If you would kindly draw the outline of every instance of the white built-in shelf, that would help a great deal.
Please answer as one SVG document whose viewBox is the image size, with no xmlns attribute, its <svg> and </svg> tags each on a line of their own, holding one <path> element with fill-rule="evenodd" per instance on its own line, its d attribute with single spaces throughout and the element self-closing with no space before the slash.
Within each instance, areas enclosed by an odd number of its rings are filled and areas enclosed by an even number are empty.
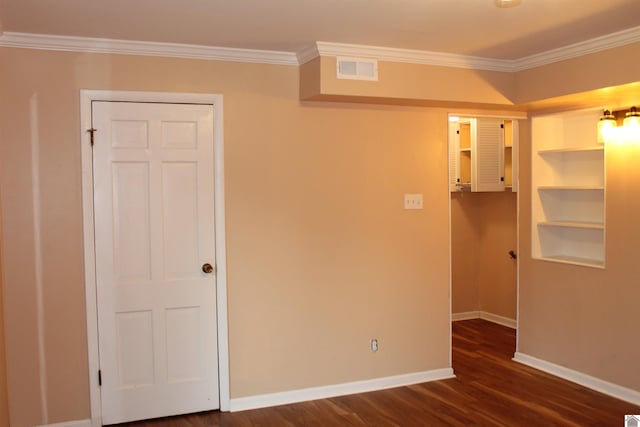
<svg viewBox="0 0 640 427">
<path fill-rule="evenodd" d="M 532 183 L 535 190 L 532 195 L 532 256 L 538 259 L 576 265 L 603 268 L 605 249 L 605 146 L 597 144 L 597 127 L 599 111 L 556 114 L 532 118 L 532 149 L 534 154 L 532 165 Z"/>
<path fill-rule="evenodd" d="M 605 187 L 601 186 L 581 186 L 573 185 L 575 186 L 559 185 L 549 185 L 547 186 L 538 186 L 538 190 L 564 191 L 603 191 Z"/>
<path fill-rule="evenodd" d="M 460 150 L 459 150 L 461 153 L 466 152 L 470 153 L 471 152 L 471 148 L 460 148 Z"/>
<path fill-rule="evenodd" d="M 593 152 L 604 152 L 604 145 L 596 145 L 598 146 L 574 147 L 567 147 L 552 149 L 547 149 L 539 150 L 538 153 L 542 155 L 549 154 L 559 154 L 570 153 Z"/>
<path fill-rule="evenodd" d="M 576 228 L 594 229 L 599 230 L 604 230 L 604 223 L 590 222 L 566 221 L 544 221 L 542 222 L 538 222 L 538 226 L 549 227 Z"/>
<path fill-rule="evenodd" d="M 543 260 L 550 261 L 567 264 L 599 268 L 604 268 L 604 261 L 598 261 L 591 259 L 559 255 L 555 256 L 548 255 L 539 258 Z"/>
</svg>

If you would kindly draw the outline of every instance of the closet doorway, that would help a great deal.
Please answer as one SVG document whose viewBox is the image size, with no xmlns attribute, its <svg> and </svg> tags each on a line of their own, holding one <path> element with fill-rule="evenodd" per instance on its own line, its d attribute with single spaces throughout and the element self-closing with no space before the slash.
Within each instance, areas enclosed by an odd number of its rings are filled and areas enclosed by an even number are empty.
<svg viewBox="0 0 640 427">
<path fill-rule="evenodd" d="M 518 122 L 515 118 L 467 116 L 450 114 L 449 119 L 449 167 L 451 243 L 451 305 L 453 321 L 480 318 L 514 328 L 517 323 L 517 197 Z"/>
</svg>

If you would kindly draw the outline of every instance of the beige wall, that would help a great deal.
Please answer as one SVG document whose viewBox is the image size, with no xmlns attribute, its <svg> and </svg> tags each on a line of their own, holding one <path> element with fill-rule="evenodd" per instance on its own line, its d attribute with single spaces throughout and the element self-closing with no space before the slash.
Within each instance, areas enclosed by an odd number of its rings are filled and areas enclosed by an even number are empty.
<svg viewBox="0 0 640 427">
<path fill-rule="evenodd" d="M 478 193 L 460 192 L 453 192 L 451 197 L 451 275 L 452 313 L 463 313 L 479 310 L 479 277 L 478 273 L 480 261 L 480 231 L 482 223 Z"/>
<path fill-rule="evenodd" d="M 516 288 L 516 263 L 507 256 L 510 249 L 517 250 L 516 239 L 516 207 L 517 193 L 507 192 L 470 193 L 466 192 L 451 193 L 452 261 L 452 313 L 461 313 L 473 311 L 483 311 L 516 320 L 517 293 Z"/>
<path fill-rule="evenodd" d="M 531 260 L 531 197 L 529 124 L 525 123 L 520 136 L 525 135 L 521 152 L 520 213 L 520 231 L 519 254 L 521 261 L 520 290 L 519 351 L 619 384 L 638 390 L 640 371 L 633 369 L 640 344 L 636 342 L 626 344 L 635 333 L 638 294 L 640 288 L 634 282 L 640 267 L 632 258 L 639 251 L 636 246 L 638 229 L 632 221 L 638 208 L 631 191 L 639 173 L 632 167 L 638 147 L 609 147 L 607 155 L 607 269 L 601 270 Z M 489 103 L 506 108 L 512 103 L 516 104 L 513 108 L 532 111 L 574 109 L 596 106 L 626 108 L 640 103 L 639 60 L 640 42 L 514 73 L 513 87 L 508 78 L 497 84 L 488 79 L 482 84 L 472 85 L 472 92 L 464 91 L 469 88 L 459 84 L 462 70 L 430 80 L 428 74 L 438 72 L 437 68 L 412 64 L 395 64 L 388 68 L 381 62 L 381 72 L 386 69 L 395 78 L 392 83 L 382 78 L 379 86 L 367 82 L 336 81 L 333 62 L 322 57 L 320 74 L 321 82 L 320 95 L 314 98 L 346 99 L 364 102 L 396 103 L 400 102 L 415 103 L 420 100 L 437 104 L 444 98 L 452 105 L 462 102 L 475 103 Z M 469 307 L 474 302 L 472 298 L 457 305 L 453 300 L 454 313 L 459 307 Z M 466 71 L 473 81 L 482 80 L 480 72 Z M 441 85 L 437 88 L 429 87 L 435 81 Z"/>
<path fill-rule="evenodd" d="M 0 127 L 4 131 L 0 169 L 1 174 L 4 258 L 4 288 L 9 401 L 12 426 L 40 424 L 44 418 L 39 384 L 44 384 L 48 398 L 47 408 L 51 421 L 82 418 L 87 414 L 88 396 L 85 330 L 81 227 L 82 221 L 79 186 L 79 151 L 77 126 L 78 98 L 67 92 L 75 75 L 74 63 L 63 67 L 54 61 L 42 63 L 30 59 L 29 51 L 3 50 L 7 77 L 1 81 L 3 95 L 0 107 Z M 33 203 L 34 172 L 40 173 L 40 211 L 42 284 L 36 284 L 37 261 L 35 247 L 35 217 Z M 37 169 L 33 170 L 32 143 L 38 158 Z M 43 333 L 45 348 L 39 353 L 39 333 Z M 40 296 L 46 302 L 39 313 L 37 302 Z M 45 370 L 40 370 L 39 356 L 44 360 Z"/>
<path fill-rule="evenodd" d="M 640 371 L 637 367 L 640 344 L 637 338 L 640 265 L 638 259 L 640 236 L 640 227 L 634 220 L 640 216 L 640 202 L 637 196 L 637 183 L 640 178 L 640 144 L 606 146 L 606 269 L 601 269 L 575 266 L 531 259 L 531 155 L 530 140 L 521 140 L 520 179 L 520 298 L 518 351 L 640 392 Z"/>
<path fill-rule="evenodd" d="M 516 262 L 508 256 L 509 250 L 517 251 L 516 235 L 517 231 L 516 223 L 517 219 L 516 209 L 517 193 L 509 192 L 497 193 L 482 193 L 481 205 L 483 222 L 480 231 L 480 259 L 478 275 L 479 279 L 479 310 L 516 320 L 517 299 Z"/>
<path fill-rule="evenodd" d="M 296 67 L 140 57 L 53 52 L 0 48 L 0 130 L 0 173 L 6 354 L 10 414 L 13 427 L 86 418 L 89 414 L 83 278 L 78 95 L 80 88 L 219 93 L 225 94 L 225 122 L 231 395 L 237 397 L 448 367 L 449 347 L 449 290 L 446 128 L 446 110 L 299 102 L 299 71 Z M 521 138 L 520 283 L 520 351 L 636 389 L 640 373 L 635 369 L 639 343 L 634 342 L 639 287 L 634 283 L 640 268 L 634 258 L 640 230 L 634 224 L 640 205 L 634 201 L 638 154 L 637 147 L 607 148 L 607 269 L 599 270 L 535 261 L 530 259 L 530 153 L 527 138 Z M 415 87 L 423 94 L 450 105 L 506 103 L 518 92 L 520 101 L 565 95 L 568 91 L 593 89 L 637 79 L 637 55 L 614 55 L 608 70 L 614 77 L 573 68 L 562 74 L 555 66 L 497 78 L 470 71 L 438 74 Z M 428 210 L 402 211 L 402 193 L 423 192 Z M 34 217 L 41 230 L 42 283 L 36 283 L 33 265 L 35 252 Z M 396 64 L 382 69 L 411 83 L 420 82 L 424 73 L 406 73 Z M 364 85 L 355 92 L 395 100 L 412 94 L 399 87 L 396 95 L 368 90 Z M 40 209 L 34 216 L 33 195 L 34 171 L 39 175 Z M 488 84 L 455 87 L 462 74 Z M 368 346 L 371 337 L 380 339 L 380 351 L 372 356 Z M 32 145 L 41 159 L 32 168 Z M 637 52 L 638 44 L 628 46 L 629 53 Z M 38 312 L 38 296 L 45 301 Z M 40 333 L 45 345 L 37 345 Z"/>
<path fill-rule="evenodd" d="M 9 425 L 8 401 L 6 377 L 6 358 L 4 332 L 4 315 L 2 289 L 3 279 L 3 264 L 2 229 L 2 213 L 0 209 L 0 425 Z M 1 205 L 2 196 L 0 192 L 0 207 Z"/>
<path fill-rule="evenodd" d="M 639 81 L 640 63 L 637 59 L 640 54 L 640 42 L 624 46 L 566 60 L 518 72 L 515 81 L 516 103 L 525 103 L 569 95 L 622 85 Z M 610 89 L 598 98 L 591 97 L 599 102 L 616 102 Z M 592 100 L 582 98 L 583 107 L 594 105 L 599 106 L 602 104 L 592 104 Z M 626 94 L 614 94 L 619 97 Z"/>
<path fill-rule="evenodd" d="M 640 86 L 638 82 L 640 63 L 636 59 L 640 53 L 640 42 L 512 73 L 506 72 L 486 71 L 417 64 L 379 61 L 379 82 L 340 80 L 336 78 L 336 57 L 321 57 L 301 66 L 301 99 L 330 100 L 392 104 L 419 105 L 496 109 L 501 108 L 512 111 L 527 111 L 549 109 L 583 108 L 589 106 L 626 107 L 640 96 Z"/>
<path fill-rule="evenodd" d="M 78 100 L 80 88 L 223 93 L 224 100 L 231 397 L 239 397 L 449 367 L 449 302 L 446 111 L 414 108 L 299 103 L 298 67 L 54 52 L 1 48 L 7 76 L 0 81 L 0 126 L 3 132 L 0 160 L 4 249 L 4 287 L 9 397 L 12 426 L 17 427 L 87 418 L 89 414 L 82 242 L 82 222 Z M 32 190 L 34 171 L 39 173 L 43 281 L 41 285 L 44 304 L 39 328 L 37 304 L 38 287 L 34 275 L 34 212 Z M 428 210 L 402 211 L 402 193 L 423 193 Z M 43 371 L 38 365 L 38 333 L 44 334 Z M 373 355 L 369 350 L 369 339 L 378 338 L 381 350 Z M 47 414 L 46 420 L 40 403 L 42 374 Z M 32 144 L 38 150 L 40 161 L 32 168 Z"/>
<path fill-rule="evenodd" d="M 360 80 L 336 79 L 336 57 L 320 57 L 301 67 L 301 99 L 342 99 L 353 101 L 363 98 L 367 102 L 390 103 L 402 103 L 406 104 L 423 102 L 433 105 L 445 104 L 449 106 L 463 105 L 500 107 L 505 108 L 513 107 L 513 97 L 515 97 L 515 74 L 507 72 L 488 71 L 436 66 L 380 61 L 378 65 L 379 80 L 375 82 Z"/>
</svg>

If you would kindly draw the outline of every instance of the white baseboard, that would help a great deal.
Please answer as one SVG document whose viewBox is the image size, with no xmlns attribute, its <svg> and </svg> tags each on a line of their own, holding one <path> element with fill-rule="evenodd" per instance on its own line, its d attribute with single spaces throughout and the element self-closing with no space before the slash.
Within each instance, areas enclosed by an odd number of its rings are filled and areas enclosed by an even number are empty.
<svg viewBox="0 0 640 427">
<path fill-rule="evenodd" d="M 517 325 L 516 320 L 484 311 L 480 311 L 480 318 L 485 320 L 508 327 L 512 329 L 516 329 Z"/>
<path fill-rule="evenodd" d="M 480 318 L 480 311 L 468 311 L 470 312 L 452 313 L 451 318 L 452 321 L 456 321 L 467 320 L 476 319 Z"/>
<path fill-rule="evenodd" d="M 517 320 L 509 318 L 484 311 L 469 311 L 471 312 L 452 313 L 451 317 L 452 321 L 456 321 L 474 319 L 482 319 L 514 329 L 516 329 L 517 325 Z"/>
<path fill-rule="evenodd" d="M 235 398 L 230 399 L 230 411 L 237 411 L 261 408 L 327 398 L 351 394 L 367 392 L 450 378 L 455 378 L 452 368 L 443 368 L 434 370 L 366 380 L 325 386 L 308 388 L 282 392 Z"/>
<path fill-rule="evenodd" d="M 51 424 L 46 424 L 35 427 L 92 427 L 92 425 L 91 420 L 87 419 L 85 420 L 70 421 Z"/>
<path fill-rule="evenodd" d="M 602 380 L 580 372 L 549 362 L 516 351 L 513 360 L 578 384 L 591 389 L 640 406 L 640 391 L 633 390 L 619 385 Z"/>
</svg>

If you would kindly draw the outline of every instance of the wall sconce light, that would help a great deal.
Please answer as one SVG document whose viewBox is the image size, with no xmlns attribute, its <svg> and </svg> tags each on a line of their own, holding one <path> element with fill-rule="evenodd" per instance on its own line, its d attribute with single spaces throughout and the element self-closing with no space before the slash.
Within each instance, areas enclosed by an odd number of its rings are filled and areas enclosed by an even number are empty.
<svg viewBox="0 0 640 427">
<path fill-rule="evenodd" d="M 617 117 L 622 117 L 624 110 L 613 111 L 605 109 L 603 114 L 600 118 L 597 127 L 598 134 L 597 139 L 598 143 L 608 144 L 613 143 L 619 143 L 623 144 L 630 143 L 640 143 L 640 113 L 634 105 L 624 115 L 624 119 L 619 127 Z"/>
<path fill-rule="evenodd" d="M 602 116 L 600 118 L 598 124 L 598 143 L 610 143 L 614 140 L 616 132 L 617 124 L 615 116 L 611 112 L 609 109 L 605 109 Z"/>
</svg>

